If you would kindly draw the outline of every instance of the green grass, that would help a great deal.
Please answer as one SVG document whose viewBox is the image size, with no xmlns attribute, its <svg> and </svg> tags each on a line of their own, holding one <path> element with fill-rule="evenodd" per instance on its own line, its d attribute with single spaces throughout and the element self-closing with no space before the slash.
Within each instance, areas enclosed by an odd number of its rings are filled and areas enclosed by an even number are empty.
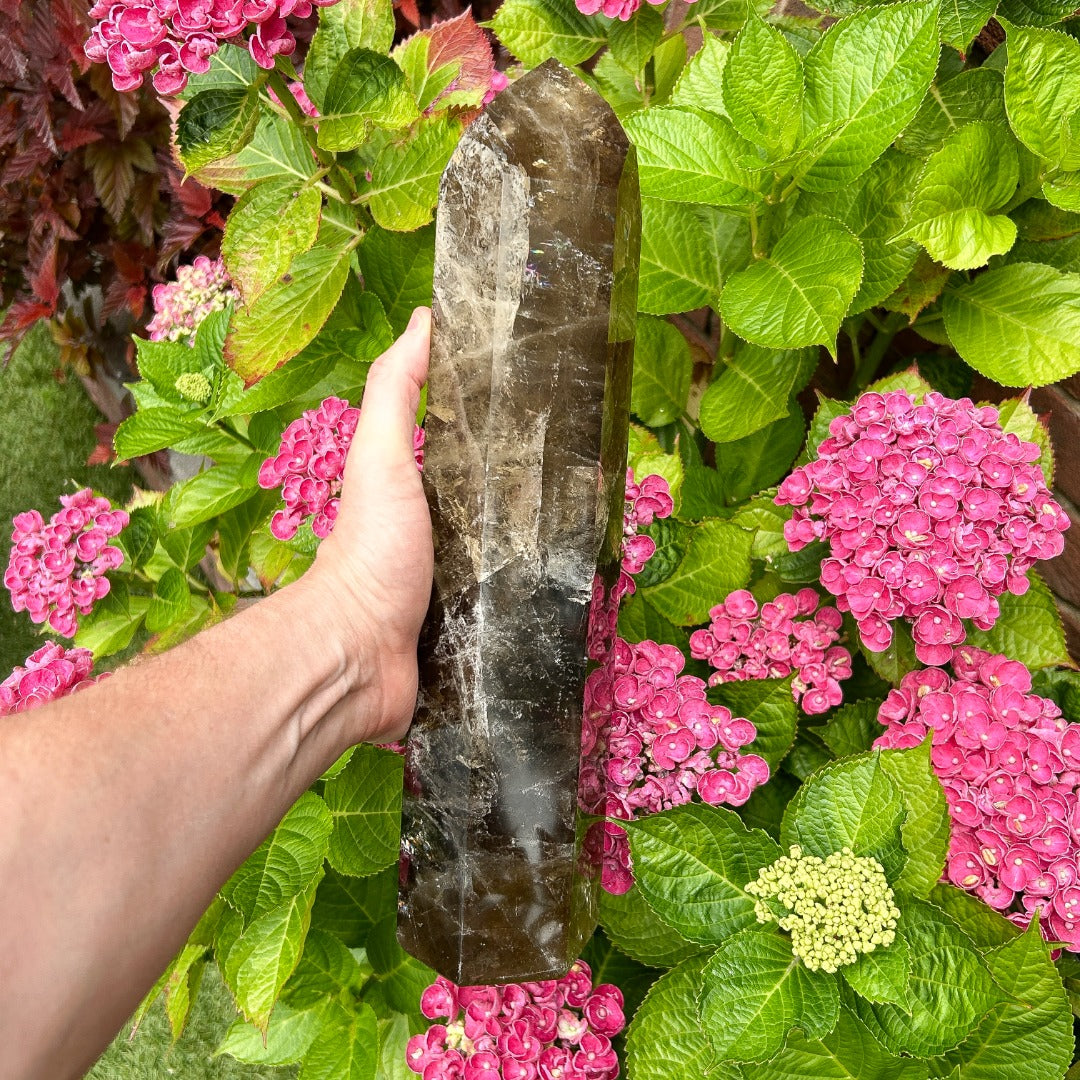
<svg viewBox="0 0 1080 1080">
<path fill-rule="evenodd" d="M 37 509 L 47 518 L 59 508 L 59 495 L 90 486 L 120 503 L 130 497 L 132 470 L 100 466 L 88 467 L 85 463 L 96 443 L 94 425 L 102 419 L 72 372 L 60 370 L 57 350 L 44 325 L 40 323 L 28 336 L 6 370 L 0 370 L 0 522 L 0 566 L 6 566 L 12 516 L 24 510 Z M 38 630 L 24 613 L 14 614 L 6 590 L 0 590 L 0 680 L 43 642 Z"/>
<path fill-rule="evenodd" d="M 134 474 L 130 469 L 84 464 L 96 442 L 94 427 L 102 418 L 85 394 L 76 375 L 60 370 L 57 350 L 43 324 L 30 333 L 6 370 L 0 369 L 0 547 L 0 568 L 6 566 L 12 517 L 23 510 L 38 509 L 46 518 L 59 509 L 59 495 L 89 486 L 121 504 L 130 496 Z M 174 1045 L 163 1008 L 157 1003 L 131 1041 L 127 1025 L 88 1075 L 88 1080 L 158 1080 L 166 1076 L 182 1080 L 287 1080 L 295 1075 L 296 1069 L 273 1069 L 242 1065 L 228 1057 L 214 1058 L 214 1051 L 237 1013 L 212 964 L 207 970 L 184 1036 Z M 26 615 L 13 613 L 6 590 L 0 589 L 0 680 L 44 641 Z"/>
</svg>

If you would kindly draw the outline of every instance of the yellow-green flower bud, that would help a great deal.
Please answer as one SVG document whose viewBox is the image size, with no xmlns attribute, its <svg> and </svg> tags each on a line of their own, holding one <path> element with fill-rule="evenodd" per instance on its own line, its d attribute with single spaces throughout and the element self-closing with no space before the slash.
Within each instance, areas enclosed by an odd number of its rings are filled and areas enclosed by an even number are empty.
<svg viewBox="0 0 1080 1080">
<path fill-rule="evenodd" d="M 185 372 L 178 376 L 174 385 L 176 390 L 185 400 L 199 404 L 205 403 L 210 397 L 213 388 L 208 378 L 200 372 Z"/>
</svg>

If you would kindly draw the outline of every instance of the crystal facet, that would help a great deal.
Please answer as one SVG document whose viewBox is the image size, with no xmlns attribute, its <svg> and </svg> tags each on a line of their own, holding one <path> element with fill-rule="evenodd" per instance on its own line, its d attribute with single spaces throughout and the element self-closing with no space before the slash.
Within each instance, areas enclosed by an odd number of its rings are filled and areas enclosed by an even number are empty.
<svg viewBox="0 0 1080 1080">
<path fill-rule="evenodd" d="M 579 870 L 581 833 L 576 808 L 588 615 L 595 578 L 613 580 L 619 555 L 636 297 L 640 217 L 635 154 L 610 107 L 570 71 L 552 60 L 515 82 L 469 127 L 443 176 L 437 220 L 433 332 L 424 481 L 432 511 L 436 546 L 435 589 L 421 645 L 421 694 L 407 749 L 399 938 L 409 951 L 457 983 L 473 984 L 553 978 L 565 973 L 595 925 L 596 878 Z"/>
</svg>

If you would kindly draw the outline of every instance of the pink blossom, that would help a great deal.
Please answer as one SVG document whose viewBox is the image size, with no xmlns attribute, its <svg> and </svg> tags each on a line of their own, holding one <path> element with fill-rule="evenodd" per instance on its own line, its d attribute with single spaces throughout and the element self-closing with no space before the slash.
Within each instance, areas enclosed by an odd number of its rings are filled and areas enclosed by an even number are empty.
<svg viewBox="0 0 1080 1080">
<path fill-rule="evenodd" d="M 222 260 L 200 255 L 191 264 L 178 267 L 175 281 L 154 286 L 152 296 L 155 313 L 147 327 L 151 341 L 182 341 L 189 345 L 194 343 L 195 332 L 204 318 L 212 312 L 224 309 L 236 296 Z"/>
<path fill-rule="evenodd" d="M 953 675 L 934 667 L 909 673 L 881 706 L 878 716 L 887 729 L 874 745 L 887 748 L 916 746 L 931 736 L 931 764 L 945 791 L 951 819 L 951 839 L 944 880 L 971 892 L 1024 927 L 1037 909 L 1041 911 L 1041 928 L 1048 939 L 1063 941 L 1073 951 L 1080 951 L 1080 891 L 1074 887 L 1080 875 L 1080 773 L 1075 766 L 1080 747 L 1080 725 L 1066 722 L 1054 702 L 1031 694 L 1031 675 L 1022 664 L 969 646 L 948 649 Z"/>
<path fill-rule="evenodd" d="M 37 649 L 25 662 L 24 666 L 17 667 L 0 685 L 0 717 L 22 712 L 60 698 L 108 677 L 106 673 L 96 679 L 90 677 L 94 657 L 89 650 L 81 648 L 67 649 L 59 644 L 50 642 Z"/>
<path fill-rule="evenodd" d="M 440 976 L 421 996 L 421 1010 L 430 1019 L 446 1019 L 410 1039 L 406 1051 L 406 1065 L 427 1080 L 449 1077 L 471 1080 L 500 1077 L 504 1080 L 582 1080 L 615 1080 L 619 1067 L 610 1040 L 626 1026 L 621 990 L 610 984 L 593 985 L 591 968 L 579 959 L 562 979 L 497 986 L 459 987 Z M 460 1006 L 466 1010 L 464 1023 L 458 1020 Z"/>
<path fill-rule="evenodd" d="M 15 612 L 26 611 L 35 624 L 47 622 L 53 631 L 65 637 L 74 637 L 78 627 L 78 615 L 88 615 L 96 602 L 109 593 L 110 584 L 106 574 L 123 563 L 123 551 L 107 543 L 127 526 L 130 516 L 123 510 L 113 510 L 108 499 L 95 496 L 89 488 L 61 497 L 62 508 L 46 523 L 36 510 L 15 516 L 12 537 L 13 545 L 3 580 L 5 587 L 10 591 Z"/>
<path fill-rule="evenodd" d="M 850 412 L 834 419 L 814 461 L 796 469 L 779 486 L 776 503 L 795 507 L 784 534 L 793 552 L 816 540 L 827 540 L 831 552 L 821 565 L 821 583 L 837 597 L 837 608 L 853 614 L 865 646 L 876 652 L 890 647 L 893 621 L 901 617 L 911 622 L 918 659 L 937 666 L 965 636 L 964 619 L 983 631 L 993 626 L 1000 612 L 997 597 L 1007 590 L 1019 595 L 1027 589 L 1027 571 L 1036 561 L 1060 554 L 1069 518 L 1049 493 L 1039 465 L 1039 446 L 1002 431 L 997 410 L 929 392 L 921 405 L 906 390 L 862 394 Z"/>
</svg>

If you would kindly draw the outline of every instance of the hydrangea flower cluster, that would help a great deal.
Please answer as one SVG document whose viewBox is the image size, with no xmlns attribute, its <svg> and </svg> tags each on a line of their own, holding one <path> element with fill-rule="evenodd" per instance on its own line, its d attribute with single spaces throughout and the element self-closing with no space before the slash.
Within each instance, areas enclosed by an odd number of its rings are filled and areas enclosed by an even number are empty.
<svg viewBox="0 0 1080 1080">
<path fill-rule="evenodd" d="M 11 594 L 14 610 L 27 612 L 34 623 L 47 622 L 54 632 L 72 638 L 78 629 L 78 614 L 89 615 L 94 603 L 109 593 L 110 585 L 106 572 L 122 566 L 123 551 L 107 542 L 127 526 L 130 517 L 124 510 L 114 510 L 107 498 L 95 496 L 89 488 L 61 497 L 62 509 L 52 516 L 47 525 L 37 510 L 27 511 L 14 517 L 13 544 L 3 582 Z"/>
<path fill-rule="evenodd" d="M 225 41 L 244 45 L 243 34 L 251 29 L 245 44 L 258 66 L 273 69 L 275 55 L 292 55 L 297 44 L 285 21 L 288 16 L 309 17 L 313 6 L 329 6 L 338 0 L 97 0 L 88 14 L 97 21 L 84 48 L 90 61 L 109 64 L 114 87 L 121 92 L 135 90 L 154 67 L 153 86 L 160 94 L 173 95 L 184 89 L 190 75 L 208 72 L 211 58 Z"/>
<path fill-rule="evenodd" d="M 936 666 L 947 662 L 952 647 L 964 640 L 963 618 L 989 630 L 999 615 L 997 596 L 1006 590 L 1018 595 L 1027 589 L 1026 571 L 1037 561 L 1060 554 L 1068 517 L 1049 493 L 1039 464 L 1040 447 L 1001 430 L 997 409 L 929 392 L 920 406 L 906 390 L 862 394 L 850 413 L 833 419 L 817 460 L 795 469 L 779 486 L 776 503 L 796 508 L 783 531 L 793 552 L 817 539 L 828 540 L 832 556 L 821 563 L 821 583 L 836 596 L 840 611 L 852 611 L 867 648 L 881 652 L 891 644 L 893 619 L 909 619 L 919 660 Z"/>
<path fill-rule="evenodd" d="M 316 409 L 307 410 L 285 428 L 277 455 L 262 462 L 257 482 L 265 489 L 282 488 L 285 508 L 274 513 L 270 526 L 272 534 L 279 540 L 286 541 L 293 538 L 305 519 L 312 517 L 312 530 L 317 537 L 325 539 L 332 531 L 338 512 L 346 459 L 359 419 L 359 409 L 340 398 L 332 396 L 323 400 Z M 423 460 L 424 431 L 414 425 L 413 450 L 417 468 L 422 470 Z"/>
<path fill-rule="evenodd" d="M 775 922 L 791 935 L 792 950 L 809 969 L 831 972 L 855 962 L 861 955 L 892 944 L 900 913 L 880 862 L 872 858 L 855 856 L 848 847 L 822 858 L 804 854 L 798 845 L 793 845 L 789 855 L 760 870 L 756 880 L 746 885 L 746 892 L 755 898 L 755 913 L 759 923 Z"/>
<path fill-rule="evenodd" d="M 410 1039 L 406 1051 L 407 1066 L 426 1080 L 486 1080 L 500 1077 L 504 1080 L 614 1080 L 620 1070 L 611 1039 L 625 1028 L 622 992 L 612 984 L 593 985 L 589 964 L 578 959 L 562 979 L 497 986 L 460 987 L 441 976 L 421 996 L 421 1012 L 430 1019 L 446 1019 Z"/>
<path fill-rule="evenodd" d="M 221 258 L 214 259 L 201 255 L 191 264 L 178 267 L 175 281 L 156 285 L 152 293 L 155 313 L 147 327 L 151 341 L 181 341 L 187 344 L 193 344 L 196 331 L 202 320 L 212 312 L 223 309 L 237 298 Z"/>
<path fill-rule="evenodd" d="M 686 661 L 680 649 L 648 640 L 632 645 L 617 637 L 607 662 L 593 670 L 586 679 L 582 766 L 579 784 L 580 803 L 587 811 L 631 821 L 638 813 L 655 813 L 690 801 L 696 795 L 708 804 L 742 805 L 756 787 L 769 779 L 769 766 L 760 756 L 740 752 L 756 738 L 755 725 L 706 700 L 706 683 L 697 677 L 680 674 Z M 602 887 L 616 895 L 627 891 L 633 883 L 626 831 L 612 821 L 590 833 L 587 842 L 600 849 Z"/>
<path fill-rule="evenodd" d="M 820 597 L 813 589 L 805 588 L 794 594 L 782 594 L 760 606 L 748 590 L 735 590 L 710 611 L 710 627 L 695 631 L 690 638 L 691 657 L 708 661 L 717 672 L 709 678 L 709 685 L 742 680 L 793 677 L 792 685 L 794 697 L 808 715 L 820 714 L 842 702 L 841 680 L 851 677 L 851 654 L 837 643 L 840 636 L 841 615 L 834 607 L 819 608 Z"/>
<path fill-rule="evenodd" d="M 642 0 L 575 0 L 578 10 L 587 15 L 592 15 L 601 12 L 609 18 L 616 18 L 622 21 L 628 21 L 640 6 Z M 652 4 L 659 4 L 664 0 L 648 0 Z"/>
<path fill-rule="evenodd" d="M 1031 676 L 1024 664 L 965 645 L 952 655 L 953 678 L 938 667 L 909 672 L 882 704 L 877 718 L 888 728 L 874 746 L 899 749 L 918 745 L 931 734 L 931 763 L 945 790 L 951 818 L 951 839 L 945 879 L 971 892 L 1021 926 L 1027 926 L 1034 911 L 1040 909 L 1042 929 L 1048 938 L 1066 942 L 1073 951 L 1080 951 L 1080 724 L 1067 722 L 1054 702 L 1031 693 Z"/>
<path fill-rule="evenodd" d="M 54 700 L 108 677 L 108 672 L 95 679 L 90 677 L 93 664 L 93 656 L 89 649 L 79 648 L 68 649 L 57 643 L 49 642 L 38 649 L 26 660 L 24 666 L 18 666 L 0 685 L 0 717 L 26 711 Z"/>
</svg>

